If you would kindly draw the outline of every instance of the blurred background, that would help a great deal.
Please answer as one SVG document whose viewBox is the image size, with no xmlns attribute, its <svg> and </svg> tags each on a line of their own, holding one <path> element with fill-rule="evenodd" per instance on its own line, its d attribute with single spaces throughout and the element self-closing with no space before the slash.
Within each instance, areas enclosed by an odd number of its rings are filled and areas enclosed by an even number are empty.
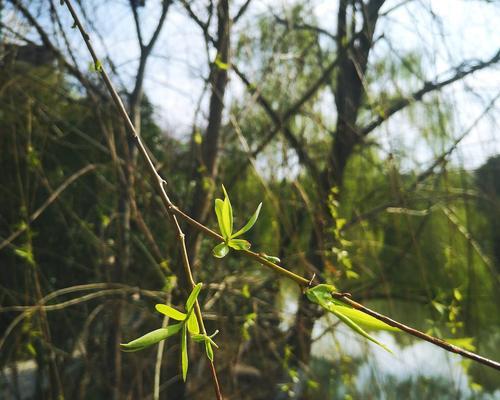
<svg viewBox="0 0 500 400">
<path fill-rule="evenodd" d="M 175 233 L 143 163 L 97 72 L 102 67 L 109 73 L 167 185 L 167 191 L 175 204 L 199 221 L 217 230 L 212 203 L 226 185 L 239 229 L 262 200 L 264 207 L 255 227 L 246 235 L 255 251 L 279 257 L 283 266 L 310 279 L 315 274 L 369 307 L 491 359 L 500 360 L 500 113 L 500 2 L 484 0 L 164 0 L 73 1 L 102 62 L 94 66 L 66 8 L 56 0 L 0 0 L 0 399 L 213 399 L 212 381 L 202 346 L 190 342 L 190 368 L 186 385 L 180 377 L 178 340 L 135 353 L 121 353 L 118 346 L 166 323 L 153 306 L 162 302 L 182 307 L 188 292 Z M 212 256 L 213 241 L 182 222 L 196 281 L 205 283 L 199 297 L 209 333 L 219 329 L 216 365 L 225 399 L 500 399 L 500 373 L 402 334 L 375 333 L 395 354 L 391 354 L 358 337 L 308 303 L 296 285 L 234 252 L 220 260 Z"/>
</svg>

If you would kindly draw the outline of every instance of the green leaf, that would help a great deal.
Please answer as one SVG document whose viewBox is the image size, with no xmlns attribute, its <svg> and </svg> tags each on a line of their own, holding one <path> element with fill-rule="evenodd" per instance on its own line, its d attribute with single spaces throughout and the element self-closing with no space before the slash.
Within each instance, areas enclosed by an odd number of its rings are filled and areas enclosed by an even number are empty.
<svg viewBox="0 0 500 400">
<path fill-rule="evenodd" d="M 225 188 L 223 184 L 222 186 L 223 191 L 225 197 L 223 202 L 222 215 L 222 220 L 226 230 L 228 233 L 227 237 L 230 238 L 232 234 L 233 224 L 233 215 L 232 206 L 230 202 L 229 197 Z"/>
<path fill-rule="evenodd" d="M 26 245 L 25 246 L 19 247 L 14 250 L 14 253 L 18 256 L 23 259 L 29 264 L 33 266 L 35 265 L 35 261 L 33 252 L 30 245 Z"/>
<path fill-rule="evenodd" d="M 217 258 L 221 258 L 225 257 L 228 253 L 229 252 L 229 248 L 227 244 L 223 242 L 218 245 L 214 247 L 212 251 L 213 255 Z"/>
<path fill-rule="evenodd" d="M 251 246 L 250 242 L 246 241 L 248 240 L 240 239 L 232 239 L 226 244 L 230 247 L 236 250 L 249 250 Z"/>
<path fill-rule="evenodd" d="M 192 312 L 189 317 L 187 321 L 187 327 L 189 332 L 193 334 L 199 334 L 200 331 L 198 322 L 196 316 L 194 312 Z"/>
<path fill-rule="evenodd" d="M 340 306 L 335 306 L 337 310 L 348 317 L 354 322 L 360 325 L 366 329 L 379 330 L 391 331 L 395 331 L 399 332 L 400 330 L 397 328 L 389 325 L 384 322 L 377 319 L 361 311 L 348 306 Z"/>
<path fill-rule="evenodd" d="M 214 353 L 211 344 L 209 340 L 206 340 L 205 343 L 205 347 L 207 356 L 212 363 L 214 359 Z"/>
<path fill-rule="evenodd" d="M 331 293 L 336 290 L 334 286 L 325 284 L 320 284 L 310 289 L 306 290 L 306 296 L 310 301 L 319 305 L 326 310 L 332 313 L 354 331 L 369 340 L 379 345 L 388 351 L 391 352 L 386 346 L 378 341 L 366 332 L 358 323 L 372 329 L 379 329 L 395 331 L 399 331 L 398 329 L 390 326 L 360 311 L 353 308 L 339 300 L 333 298 Z"/>
<path fill-rule="evenodd" d="M 473 352 L 477 350 L 476 347 L 473 342 L 474 342 L 475 338 L 471 337 L 464 337 L 462 338 L 457 338 L 443 339 L 447 342 L 451 344 L 462 348 L 466 350 L 471 351 Z"/>
<path fill-rule="evenodd" d="M 215 199 L 215 210 L 218 222 L 220 232 L 224 239 L 227 240 L 229 239 L 229 230 L 226 226 L 224 222 L 223 215 L 224 204 L 223 200 L 219 199 Z"/>
<path fill-rule="evenodd" d="M 333 300 L 331 293 L 337 290 L 335 286 L 327 284 L 319 284 L 312 288 L 306 290 L 306 295 L 309 300 L 314 303 L 321 305 L 324 303 L 327 303 Z"/>
<path fill-rule="evenodd" d="M 187 338 L 187 326 L 186 324 L 182 324 L 181 345 L 181 361 L 182 373 L 183 381 L 185 382 L 186 380 L 188 368 L 188 363 L 189 363 L 188 359 Z"/>
<path fill-rule="evenodd" d="M 202 286 L 202 283 L 197 283 L 199 284 L 196 284 L 189 296 L 187 300 L 185 305 L 187 313 L 189 314 L 192 310 L 194 306 L 196 300 L 198 296 Z"/>
<path fill-rule="evenodd" d="M 279 264 L 281 262 L 280 258 L 279 258 L 275 256 L 270 256 L 266 254 L 262 253 L 260 255 L 268 261 L 272 263 Z"/>
<path fill-rule="evenodd" d="M 257 208 L 255 212 L 246 224 L 238 231 L 233 235 L 231 236 L 234 238 L 240 236 L 248 231 L 253 227 L 257 220 L 262 206 L 262 203 L 260 203 Z"/>
<path fill-rule="evenodd" d="M 187 314 L 181 312 L 168 305 L 164 304 L 156 304 L 155 309 L 159 312 L 173 319 L 178 321 L 182 321 L 186 319 L 187 315 Z"/>
<path fill-rule="evenodd" d="M 102 72 L 102 63 L 98 59 L 95 63 L 95 70 L 98 72 Z"/>
<path fill-rule="evenodd" d="M 201 343 L 199 342 L 204 342 L 206 340 L 206 336 L 202 334 L 191 334 L 191 339 L 196 342 Z"/>
<path fill-rule="evenodd" d="M 198 131 L 196 131 L 194 135 L 194 141 L 197 145 L 201 145 L 203 141 L 203 138 L 200 132 Z"/>
<path fill-rule="evenodd" d="M 161 328 L 150 332 L 128 343 L 124 344 L 120 344 L 122 351 L 128 352 L 132 352 L 141 350 L 159 342 L 165 339 L 178 333 L 181 328 L 184 324 L 177 324 L 171 325 L 165 328 Z"/>
<path fill-rule="evenodd" d="M 220 55 L 218 54 L 215 59 L 214 63 L 217 67 L 218 68 L 222 70 L 226 70 L 229 68 L 229 64 L 225 63 L 221 60 Z"/>
<path fill-rule="evenodd" d="M 382 343 L 377 340 L 372 336 L 370 335 L 357 324 L 348 317 L 340 312 L 337 307 L 329 310 L 350 328 L 355 332 L 359 334 L 369 340 L 377 344 L 389 352 L 392 353 L 390 349 Z"/>
</svg>

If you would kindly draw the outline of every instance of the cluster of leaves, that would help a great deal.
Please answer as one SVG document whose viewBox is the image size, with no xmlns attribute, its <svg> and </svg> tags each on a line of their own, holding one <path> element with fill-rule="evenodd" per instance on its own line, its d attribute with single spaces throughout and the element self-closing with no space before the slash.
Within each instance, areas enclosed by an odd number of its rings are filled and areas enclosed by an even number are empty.
<svg viewBox="0 0 500 400">
<path fill-rule="evenodd" d="M 122 351 L 129 352 L 133 352 L 141 350 L 177 334 L 181 331 L 181 354 L 182 376 L 185 382 L 189 363 L 188 357 L 187 338 L 189 332 L 193 341 L 198 342 L 204 342 L 207 356 L 212 362 L 214 357 L 212 346 L 218 347 L 212 338 L 219 332 L 217 331 L 210 336 L 200 332 L 200 328 L 198 322 L 195 311 L 195 307 L 196 301 L 202 287 L 202 283 L 198 283 L 193 289 L 188 298 L 185 304 L 185 308 L 186 312 L 184 313 L 166 304 L 158 304 L 155 306 L 156 310 L 172 319 L 180 322 L 169 326 L 152 331 L 126 344 L 121 344 Z"/>
<path fill-rule="evenodd" d="M 369 334 L 363 328 L 375 330 L 400 331 L 398 329 L 387 324 L 369 315 L 364 313 L 341 301 L 334 298 L 331 293 L 337 290 L 333 285 L 324 284 L 320 284 L 310 289 L 306 290 L 306 296 L 310 301 L 319 305 L 326 310 L 334 315 L 356 333 L 377 344 L 386 350 L 391 352 L 389 348 Z"/>
<path fill-rule="evenodd" d="M 255 212 L 245 225 L 241 229 L 234 233 L 233 232 L 233 214 L 231 202 L 224 186 L 222 186 L 224 194 L 224 200 L 220 199 L 215 199 L 215 210 L 221 235 L 223 236 L 224 241 L 214 247 L 212 251 L 214 256 L 218 258 L 222 258 L 228 254 L 230 248 L 237 250 L 248 250 L 251 245 L 247 240 L 237 238 L 251 229 L 257 220 L 263 203 L 260 203 Z"/>
</svg>

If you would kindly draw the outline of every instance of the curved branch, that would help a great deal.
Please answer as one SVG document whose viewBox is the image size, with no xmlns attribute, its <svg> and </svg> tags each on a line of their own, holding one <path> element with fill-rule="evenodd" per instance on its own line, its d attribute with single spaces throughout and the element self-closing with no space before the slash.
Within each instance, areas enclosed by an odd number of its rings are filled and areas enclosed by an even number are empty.
<svg viewBox="0 0 500 400">
<path fill-rule="evenodd" d="M 65 189 L 80 177 L 85 174 L 97 168 L 97 165 L 93 164 L 89 164 L 72 175 L 56 189 L 38 209 L 34 213 L 29 216 L 28 220 L 28 224 L 25 224 L 18 229 L 10 235 L 0 243 L 0 250 L 1 250 L 8 245 L 20 235 L 27 230 L 29 225 L 37 219 L 45 210 L 49 206 L 54 202 Z"/>
<path fill-rule="evenodd" d="M 164 186 L 166 182 L 158 173 L 141 138 L 137 134 L 118 94 L 114 88 L 105 70 L 101 68 L 100 73 L 118 109 L 119 113 L 124 120 L 147 166 L 162 200 L 168 211 L 168 215 L 178 228 L 177 215 L 207 235 L 215 238 L 219 241 L 223 239 L 220 235 L 196 221 L 184 213 L 170 201 Z M 457 347 L 437 338 L 433 337 L 376 312 L 352 300 L 349 294 L 334 292 L 332 296 L 369 315 L 392 326 L 396 327 L 409 334 L 429 342 L 446 350 L 463 356 L 500 371 L 500 363 L 463 349 Z M 314 278 L 309 280 L 283 268 L 283 267 L 269 261 L 264 256 L 251 251 L 239 251 L 244 255 L 275 271 L 283 276 L 293 280 L 305 289 L 312 285 Z M 98 61 L 96 53 L 69 0 L 62 0 L 67 6 L 80 31 L 94 62 Z M 177 228 L 183 247 L 183 254 L 185 270 L 188 277 L 192 281 L 191 273 L 185 249 L 182 231 Z M 217 393 L 218 384 L 215 370 L 212 363 L 212 374 Z M 196 312 L 198 318 L 202 323 L 201 313 Z"/>
<path fill-rule="evenodd" d="M 421 100 L 426 94 L 443 88 L 457 81 L 458 81 L 475 72 L 481 70 L 499 62 L 500 60 L 500 50 L 498 50 L 496 54 L 491 58 L 489 60 L 476 63 L 476 64 L 467 66 L 466 62 L 462 63 L 459 67 L 455 68 L 456 73 L 451 77 L 442 81 L 432 82 L 426 82 L 422 88 L 407 97 L 396 100 L 394 105 L 385 110 L 375 119 L 359 130 L 359 135 L 363 137 L 367 135 L 396 113 L 417 101 Z"/>
</svg>

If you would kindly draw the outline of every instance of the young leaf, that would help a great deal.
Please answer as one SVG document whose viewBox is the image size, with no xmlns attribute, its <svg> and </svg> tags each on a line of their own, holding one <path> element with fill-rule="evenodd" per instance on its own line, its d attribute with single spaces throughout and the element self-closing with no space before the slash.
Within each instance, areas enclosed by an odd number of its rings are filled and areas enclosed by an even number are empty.
<svg viewBox="0 0 500 400">
<path fill-rule="evenodd" d="M 188 368 L 188 363 L 189 363 L 188 359 L 187 338 L 187 326 L 186 324 L 182 324 L 181 343 L 181 364 L 183 381 L 185 382 L 186 380 Z"/>
<path fill-rule="evenodd" d="M 377 340 L 372 336 L 370 335 L 348 317 L 340 312 L 338 311 L 338 307 L 333 306 L 329 311 L 330 311 L 336 316 L 350 328 L 357 333 L 380 346 L 390 353 L 393 353 L 389 348 L 382 343 Z"/>
<path fill-rule="evenodd" d="M 223 202 L 222 215 L 222 219 L 225 229 L 228 233 L 227 237 L 230 238 L 232 234 L 233 224 L 233 214 L 232 207 L 230 202 L 229 197 L 224 186 L 222 185 L 223 190 L 225 197 Z"/>
<path fill-rule="evenodd" d="M 229 252 L 229 248 L 227 244 L 223 242 L 218 245 L 214 247 L 212 251 L 213 255 L 217 258 L 221 258 L 225 257 L 228 253 Z"/>
<path fill-rule="evenodd" d="M 196 316 L 194 312 L 192 312 L 189 317 L 187 323 L 187 327 L 189 332 L 193 334 L 199 334 L 200 331 L 198 322 Z"/>
<path fill-rule="evenodd" d="M 229 68 L 229 64 L 225 63 L 221 60 L 220 55 L 218 54 L 215 59 L 214 63 L 216 66 L 218 68 L 222 70 L 226 70 Z"/>
<path fill-rule="evenodd" d="M 377 319 L 363 312 L 348 306 L 336 306 L 336 310 L 349 318 L 354 322 L 360 325 L 366 329 L 378 330 L 395 331 L 399 332 L 400 330 L 397 328 L 389 325 L 384 322 Z"/>
<path fill-rule="evenodd" d="M 185 306 L 188 313 L 189 314 L 193 308 L 202 286 L 202 283 L 197 283 L 199 284 L 196 284 L 189 296 L 186 302 Z"/>
<path fill-rule="evenodd" d="M 214 355 L 213 350 L 211 344 L 209 340 L 205 340 L 205 347 L 207 356 L 212 363 L 214 359 Z"/>
<path fill-rule="evenodd" d="M 335 286 L 326 284 L 319 284 L 310 289 L 306 290 L 306 295 L 309 300 L 314 303 L 318 304 L 322 306 L 327 303 L 333 301 L 332 292 L 336 291 Z"/>
<path fill-rule="evenodd" d="M 122 351 L 131 352 L 138 351 L 157 343 L 165 339 L 178 333 L 181 328 L 183 324 L 182 323 L 171 325 L 165 328 L 161 328 L 150 332 L 128 343 L 124 344 L 120 344 Z"/>
<path fill-rule="evenodd" d="M 262 253 L 259 254 L 268 261 L 272 263 L 279 264 L 281 262 L 280 258 L 276 257 L 277 256 L 272 256 Z"/>
<path fill-rule="evenodd" d="M 350 328 L 367 339 L 379 345 L 388 351 L 391 352 L 387 347 L 368 334 L 364 329 L 359 326 L 357 322 L 361 323 L 370 328 L 389 330 L 398 330 L 390 326 L 343 303 L 339 300 L 335 299 L 331 296 L 332 291 L 336 290 L 334 286 L 325 284 L 320 284 L 306 291 L 306 295 L 310 301 L 319 305 L 326 310 L 332 313 L 336 316 Z"/>
<path fill-rule="evenodd" d="M 249 250 L 251 246 L 249 242 L 247 240 L 241 239 L 231 239 L 226 245 L 236 250 Z"/>
<path fill-rule="evenodd" d="M 206 340 L 206 336 L 202 334 L 191 334 L 191 339 L 196 342 L 201 343 L 199 342 L 204 342 Z"/>
<path fill-rule="evenodd" d="M 253 227 L 259 216 L 262 205 L 262 203 L 260 203 L 255 212 L 246 224 L 238 231 L 236 233 L 232 235 L 232 238 L 236 238 L 236 237 L 240 236 L 248 231 Z"/>
<path fill-rule="evenodd" d="M 229 229 L 226 225 L 224 221 L 223 215 L 224 203 L 221 199 L 216 199 L 215 202 L 215 210 L 221 235 L 223 236 L 225 240 L 228 240 L 230 234 Z"/>
<path fill-rule="evenodd" d="M 472 337 L 465 337 L 461 338 L 457 338 L 445 339 L 445 341 L 456 346 L 461 347 L 466 350 L 474 352 L 475 350 L 476 352 L 476 347 L 473 342 L 476 339 Z"/>
<path fill-rule="evenodd" d="M 155 309 L 159 312 L 173 319 L 178 321 L 182 321 L 186 319 L 187 315 L 186 314 L 179 311 L 168 305 L 164 304 L 156 304 Z"/>
</svg>

